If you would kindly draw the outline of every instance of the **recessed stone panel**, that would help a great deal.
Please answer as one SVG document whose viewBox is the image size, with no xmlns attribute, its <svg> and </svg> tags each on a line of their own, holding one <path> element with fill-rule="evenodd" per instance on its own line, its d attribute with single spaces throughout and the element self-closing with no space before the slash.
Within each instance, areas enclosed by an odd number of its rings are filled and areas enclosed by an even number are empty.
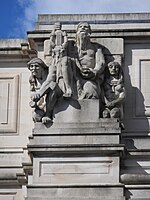
<svg viewBox="0 0 150 200">
<path fill-rule="evenodd" d="M 64 158 L 59 157 L 57 158 L 35 158 L 34 161 L 35 172 L 33 182 L 36 184 L 93 184 L 108 183 L 119 182 L 118 178 L 118 174 L 119 158 L 99 157 L 62 157 Z"/>
<path fill-rule="evenodd" d="M 149 76 L 150 68 L 149 69 L 150 63 L 150 50 L 146 49 L 142 49 L 144 50 L 133 50 L 133 68 L 134 68 L 132 72 L 133 72 L 132 81 L 135 91 L 134 95 L 135 93 L 133 104 L 134 102 L 133 108 L 135 108 L 135 113 L 134 113 L 135 117 L 140 117 L 150 116 L 150 80 Z M 132 110 L 134 111 L 134 109 Z"/>
<path fill-rule="evenodd" d="M 13 196 L 11 195 L 0 195 L 0 200 L 14 200 L 14 194 Z"/>
<path fill-rule="evenodd" d="M 7 73 L 9 74 L 0 74 L 0 114 L 1 112 L 0 119 L 0 133 L 9 132 L 16 132 L 17 130 L 17 122 L 18 104 L 18 87 L 19 81 L 18 83 L 19 77 L 19 75 L 17 74 L 11 74 Z"/>
</svg>

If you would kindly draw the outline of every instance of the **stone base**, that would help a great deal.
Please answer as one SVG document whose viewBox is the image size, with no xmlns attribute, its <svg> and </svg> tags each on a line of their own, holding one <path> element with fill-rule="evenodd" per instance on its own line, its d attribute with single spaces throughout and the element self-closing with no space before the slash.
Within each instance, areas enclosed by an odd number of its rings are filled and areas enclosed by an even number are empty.
<svg viewBox="0 0 150 200">
<path fill-rule="evenodd" d="M 99 100 L 84 100 L 80 101 L 70 100 L 60 100 L 57 105 L 54 111 L 54 117 L 53 124 L 47 125 L 36 123 L 28 147 L 29 152 L 33 155 L 33 175 L 28 183 L 28 196 L 27 200 L 86 200 L 124 200 L 123 193 L 123 186 L 119 182 L 120 157 L 124 151 L 124 146 L 120 145 L 120 135 L 121 131 L 117 119 L 103 119 L 99 118 L 100 115 Z"/>
<path fill-rule="evenodd" d="M 36 123 L 35 126 L 32 136 L 31 138 L 30 136 L 30 143 L 28 146 L 29 148 L 33 146 L 38 146 L 38 145 L 42 147 L 42 145 L 46 146 L 55 145 L 76 145 L 74 144 L 82 145 L 80 144 L 87 145 L 106 144 L 108 145 L 119 144 L 120 140 L 120 136 L 121 130 L 120 132 L 119 124 L 116 119 L 99 119 L 99 122 L 92 122 L 86 123 L 88 122 L 74 123 L 76 122 L 68 123 L 53 123 L 51 127 L 47 127 L 44 125 L 40 123 Z"/>
<path fill-rule="evenodd" d="M 54 123 L 69 123 L 74 122 L 78 123 L 87 122 L 98 122 L 100 117 L 100 107 L 99 100 L 96 99 L 84 100 L 65 99 L 60 99 L 57 103 L 55 108 L 54 111 Z"/>
<path fill-rule="evenodd" d="M 99 186 L 93 187 L 95 186 L 87 187 L 79 187 L 67 188 L 63 187 L 55 188 L 51 188 L 49 187 L 45 188 L 38 186 L 40 187 L 35 188 L 31 186 L 28 186 L 28 196 L 27 200 L 125 200 L 125 197 L 123 197 L 123 187 L 122 185 L 114 186 L 108 185 L 110 186 Z"/>
</svg>

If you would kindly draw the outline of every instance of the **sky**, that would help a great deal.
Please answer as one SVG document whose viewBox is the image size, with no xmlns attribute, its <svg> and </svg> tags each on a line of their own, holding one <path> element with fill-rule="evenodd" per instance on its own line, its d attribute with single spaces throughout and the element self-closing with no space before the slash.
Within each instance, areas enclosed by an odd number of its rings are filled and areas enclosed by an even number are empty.
<svg viewBox="0 0 150 200">
<path fill-rule="evenodd" d="M 27 38 L 26 32 L 34 30 L 35 23 L 37 20 L 38 14 L 84 14 L 89 13 L 87 14 L 94 13 L 129 13 L 150 12 L 150 0 L 0 0 L 0 27 L 1 25 L 0 32 L 0 38 Z"/>
</svg>

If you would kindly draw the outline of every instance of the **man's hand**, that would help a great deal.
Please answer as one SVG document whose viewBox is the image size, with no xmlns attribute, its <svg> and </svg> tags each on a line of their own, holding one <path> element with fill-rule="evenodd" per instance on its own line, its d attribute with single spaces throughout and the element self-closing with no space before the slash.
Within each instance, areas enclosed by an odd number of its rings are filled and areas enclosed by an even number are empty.
<svg viewBox="0 0 150 200">
<path fill-rule="evenodd" d="M 92 70 L 92 69 L 84 67 L 81 69 L 81 73 L 84 78 L 88 79 L 95 78 L 95 74 Z"/>
<path fill-rule="evenodd" d="M 108 102 L 106 105 L 108 108 L 113 109 L 111 108 L 115 107 L 116 104 L 115 101 L 110 101 L 112 102 Z"/>
<path fill-rule="evenodd" d="M 31 100 L 35 102 L 38 102 L 39 101 L 41 97 L 39 93 L 35 93 L 31 95 Z"/>
</svg>

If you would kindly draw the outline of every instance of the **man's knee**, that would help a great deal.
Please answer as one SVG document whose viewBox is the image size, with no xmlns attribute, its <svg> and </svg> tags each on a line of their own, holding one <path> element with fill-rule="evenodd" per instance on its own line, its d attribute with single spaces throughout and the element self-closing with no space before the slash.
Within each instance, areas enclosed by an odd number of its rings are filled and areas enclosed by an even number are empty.
<svg viewBox="0 0 150 200">
<path fill-rule="evenodd" d="M 117 108 L 113 108 L 110 113 L 111 118 L 120 118 L 120 109 L 116 107 Z"/>
<path fill-rule="evenodd" d="M 103 118 L 110 118 L 110 111 L 107 109 L 106 108 L 103 112 Z"/>
</svg>

